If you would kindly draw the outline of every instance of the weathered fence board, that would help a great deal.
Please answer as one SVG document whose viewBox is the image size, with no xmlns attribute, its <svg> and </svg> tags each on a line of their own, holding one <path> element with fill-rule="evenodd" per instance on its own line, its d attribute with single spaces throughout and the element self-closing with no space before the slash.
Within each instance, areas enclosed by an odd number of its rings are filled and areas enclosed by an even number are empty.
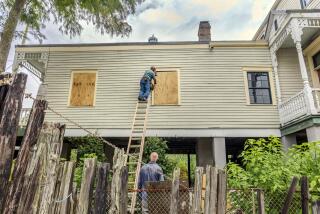
<svg viewBox="0 0 320 214">
<path fill-rule="evenodd" d="M 24 178 L 32 152 L 31 153 L 32 148 L 36 143 L 38 139 L 43 123 L 45 115 L 44 111 L 47 107 L 47 102 L 45 101 L 36 100 L 33 105 L 33 107 L 30 115 L 30 119 L 27 125 L 23 139 L 22 138 L 21 148 L 18 154 L 13 173 L 13 179 L 10 185 L 6 200 L 5 206 L 4 213 L 15 213 L 17 209 L 21 194 L 23 182 L 24 182 Z"/>
<path fill-rule="evenodd" d="M 59 184 L 56 185 L 56 190 L 57 194 L 55 194 L 55 203 L 53 204 L 51 213 L 56 214 L 54 213 L 65 214 L 69 214 L 71 209 L 71 201 L 73 194 L 73 181 L 75 164 L 76 163 L 72 162 L 67 161 L 69 162 L 64 162 L 60 169 L 59 178 Z"/>
<path fill-rule="evenodd" d="M 5 84 L 4 83 L 6 78 L 11 78 L 11 74 L 0 74 L 0 120 L 1 122 L 2 114 L 2 113 L 4 106 L 6 96 L 9 89 L 9 85 Z"/>
<path fill-rule="evenodd" d="M 217 183 L 218 185 L 217 179 L 218 181 L 217 174 L 217 170 L 216 168 L 211 166 L 207 166 L 206 169 L 206 184 L 205 203 L 205 208 L 204 212 L 205 214 L 209 214 L 216 213 L 217 199 L 217 190 L 218 192 Z"/>
<path fill-rule="evenodd" d="M 172 182 L 171 195 L 170 212 L 170 214 L 177 214 L 179 209 L 179 187 L 180 181 L 179 183 L 180 175 L 180 169 L 178 168 L 174 170 Z"/>
<path fill-rule="evenodd" d="M 264 195 L 264 191 L 259 189 L 258 191 L 257 189 L 257 193 L 258 209 L 258 213 L 261 214 L 265 214 L 265 210 Z"/>
<path fill-rule="evenodd" d="M 83 176 L 82 179 L 80 193 L 78 201 L 77 210 L 77 214 L 87 214 L 90 212 L 91 206 L 91 200 L 93 192 L 93 188 L 95 177 L 95 173 L 96 169 L 97 161 L 94 157 L 89 159 L 85 159 L 84 162 Z"/>
<path fill-rule="evenodd" d="M 202 194 L 202 190 L 203 172 L 203 167 L 197 167 L 195 173 L 195 179 L 194 194 L 192 210 L 192 214 L 201 214 L 201 210 Z"/>
<path fill-rule="evenodd" d="M 52 158 L 56 161 L 56 157 L 52 156 L 51 155 L 50 151 L 56 151 L 56 147 L 58 143 L 58 142 L 62 143 L 65 127 L 64 125 L 56 124 L 52 124 L 44 123 L 37 143 L 34 147 L 35 152 L 33 153 L 27 169 L 25 174 L 25 178 L 23 184 L 20 201 L 18 205 L 17 213 L 31 214 L 36 213 L 39 207 L 39 202 L 42 195 L 42 191 L 47 184 L 45 181 L 46 164 L 47 158 Z M 57 142 L 54 142 L 53 139 L 61 139 Z M 52 146 L 55 144 L 56 146 Z"/>
<path fill-rule="evenodd" d="M 109 214 L 119 214 L 120 212 L 120 203 L 121 197 L 120 199 L 121 193 L 121 171 L 124 166 L 126 166 L 126 162 L 127 158 L 123 149 L 115 149 L 114 153 L 113 162 L 113 174 L 111 186 L 111 204 L 109 212 Z"/>
<path fill-rule="evenodd" d="M 107 197 L 107 193 L 108 177 L 110 168 L 110 164 L 106 163 L 99 163 L 97 167 L 96 190 L 95 189 L 94 213 L 97 214 L 104 214 L 106 213 Z"/>
<path fill-rule="evenodd" d="M 309 191 L 308 180 L 307 176 L 302 176 L 301 181 L 301 200 L 302 214 L 308 214 L 309 212 Z"/>
<path fill-rule="evenodd" d="M 226 172 L 223 170 L 218 170 L 218 189 L 217 206 L 217 214 L 225 214 L 226 212 L 226 192 L 227 184 Z"/>
<path fill-rule="evenodd" d="M 312 207 L 312 214 L 320 214 L 320 199 L 319 201 L 313 202 Z"/>
<path fill-rule="evenodd" d="M 119 214 L 127 214 L 128 198 L 128 168 L 127 166 L 123 166 L 120 171 L 120 188 L 119 205 Z"/>
<path fill-rule="evenodd" d="M 298 178 L 297 177 L 293 177 L 290 187 L 287 194 L 285 202 L 282 208 L 281 214 L 287 214 L 289 213 L 290 205 L 293 199 L 296 188 L 298 182 Z"/>
<path fill-rule="evenodd" d="M 26 82 L 27 80 L 27 74 L 20 73 L 16 75 L 15 74 L 13 82 L 9 89 L 5 98 L 4 105 L 2 112 L 0 126 L 0 189 L 0 214 L 2 211 L 4 206 L 6 195 L 8 188 L 8 183 L 11 171 L 12 161 L 13 156 L 14 152 L 18 128 L 20 115 Z"/>
<path fill-rule="evenodd" d="M 52 135 L 51 142 L 48 143 L 46 148 L 47 148 L 45 156 L 45 161 L 42 166 L 44 174 L 44 178 L 43 183 L 45 184 L 41 195 L 40 194 L 39 210 L 38 214 L 48 214 L 50 210 L 50 207 L 53 205 L 54 201 L 54 192 L 56 184 L 56 182 L 58 174 L 58 170 L 60 158 L 60 155 L 62 150 L 64 134 L 64 128 L 63 130 L 54 128 L 53 130 L 52 128 Z"/>
</svg>

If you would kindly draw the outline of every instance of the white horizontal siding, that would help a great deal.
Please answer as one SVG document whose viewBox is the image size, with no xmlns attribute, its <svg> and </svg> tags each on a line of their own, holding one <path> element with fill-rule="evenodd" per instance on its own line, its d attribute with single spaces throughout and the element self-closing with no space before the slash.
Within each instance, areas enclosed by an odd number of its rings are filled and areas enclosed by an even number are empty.
<svg viewBox="0 0 320 214">
<path fill-rule="evenodd" d="M 296 94 L 302 90 L 303 90 L 303 81 L 301 75 L 300 69 L 297 52 L 295 48 L 291 48 L 285 49 L 287 48 L 283 49 L 280 49 L 277 53 L 278 60 L 279 66 L 279 77 L 281 90 L 281 94 L 284 101 Z M 309 80 L 311 80 L 309 69 L 307 68 L 308 73 L 309 77 Z M 306 65 L 308 67 L 307 59 L 306 61 L 305 59 Z"/>
<path fill-rule="evenodd" d="M 311 0 L 311 1 L 307 7 L 309 9 L 320 9 L 320 0 Z"/>
<path fill-rule="evenodd" d="M 284 10 L 297 9 L 301 9 L 301 5 L 300 0 L 282 0 L 277 7 L 277 10 Z"/>
<path fill-rule="evenodd" d="M 51 107 L 87 128 L 97 129 L 130 128 L 134 111 L 139 88 L 139 80 L 145 69 L 153 65 L 160 67 L 180 67 L 181 106 L 152 106 L 150 110 L 148 128 L 153 129 L 165 129 L 176 128 L 180 129 L 231 128 L 279 128 L 279 120 L 276 106 L 246 106 L 246 101 L 242 67 L 255 66 L 271 66 L 269 49 L 261 48 L 216 48 L 211 51 L 209 48 L 197 49 L 190 48 L 186 49 L 146 50 L 101 51 L 79 52 L 50 52 L 46 81 L 48 85 L 48 100 Z M 79 69 L 98 69 L 96 103 L 94 108 L 67 108 L 68 101 L 70 78 L 71 71 Z M 62 121 L 49 111 L 45 120 L 54 121 Z M 67 127 L 74 127 L 70 123 Z"/>
</svg>

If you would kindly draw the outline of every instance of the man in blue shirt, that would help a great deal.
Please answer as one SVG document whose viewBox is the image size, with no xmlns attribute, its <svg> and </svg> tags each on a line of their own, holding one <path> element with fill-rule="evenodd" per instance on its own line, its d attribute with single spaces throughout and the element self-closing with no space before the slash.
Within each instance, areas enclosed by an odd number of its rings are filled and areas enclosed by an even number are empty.
<svg viewBox="0 0 320 214">
<path fill-rule="evenodd" d="M 156 163 L 158 159 L 158 155 L 156 152 L 152 152 L 150 156 L 150 162 L 142 167 L 140 171 L 139 178 L 138 187 L 141 191 L 145 189 L 145 183 L 149 181 L 154 182 L 164 181 L 164 177 L 163 172 L 160 166 Z M 140 195 L 142 200 L 142 213 L 144 214 L 148 214 L 147 194 L 147 192 L 143 191 L 142 191 Z"/>
<path fill-rule="evenodd" d="M 138 99 L 140 101 L 147 101 L 151 90 L 151 84 L 153 79 L 154 83 L 155 86 L 156 82 L 156 69 L 153 65 L 150 69 L 150 70 L 145 71 L 144 75 L 143 76 L 140 81 L 140 91 Z"/>
</svg>

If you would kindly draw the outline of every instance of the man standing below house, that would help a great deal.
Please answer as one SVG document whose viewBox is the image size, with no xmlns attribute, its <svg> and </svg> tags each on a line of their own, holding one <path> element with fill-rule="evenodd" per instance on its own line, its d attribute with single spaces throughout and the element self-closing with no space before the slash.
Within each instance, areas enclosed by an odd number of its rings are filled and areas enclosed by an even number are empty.
<svg viewBox="0 0 320 214">
<path fill-rule="evenodd" d="M 150 156 L 150 162 L 142 167 L 140 171 L 139 178 L 138 187 L 140 190 L 144 190 L 146 182 L 155 182 L 164 181 L 164 177 L 163 172 L 161 167 L 156 163 L 158 159 L 158 155 L 156 152 L 152 152 Z M 147 192 L 143 191 L 141 192 L 142 206 L 142 213 L 144 214 L 148 214 L 147 194 Z"/>
<path fill-rule="evenodd" d="M 150 69 L 150 70 L 145 71 L 144 75 L 143 76 L 140 81 L 140 91 L 138 99 L 140 101 L 147 101 L 151 90 L 152 79 L 154 82 L 154 87 L 156 83 L 156 69 L 153 65 Z"/>
</svg>

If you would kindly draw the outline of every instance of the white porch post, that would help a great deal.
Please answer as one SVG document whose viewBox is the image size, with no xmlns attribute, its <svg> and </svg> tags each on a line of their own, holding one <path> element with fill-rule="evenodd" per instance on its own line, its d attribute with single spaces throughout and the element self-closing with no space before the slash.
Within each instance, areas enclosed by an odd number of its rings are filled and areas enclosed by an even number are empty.
<svg viewBox="0 0 320 214">
<path fill-rule="evenodd" d="M 276 53 L 276 49 L 275 47 L 271 47 L 270 51 L 271 55 L 272 64 L 274 73 L 276 88 L 277 95 L 278 101 L 278 105 L 281 104 L 282 99 L 281 92 L 279 76 L 278 71 L 278 63 Z"/>
<path fill-rule="evenodd" d="M 301 44 L 301 37 L 303 33 L 302 28 L 299 24 L 297 19 L 293 19 L 291 22 L 290 26 L 291 30 L 291 36 L 296 46 L 300 68 L 301 75 L 303 80 L 305 97 L 307 106 L 308 106 L 309 114 L 316 114 L 317 112 L 314 103 L 314 101 L 312 93 L 312 89 L 310 86 L 308 77 L 307 70 L 303 54 L 303 52 Z"/>
</svg>

